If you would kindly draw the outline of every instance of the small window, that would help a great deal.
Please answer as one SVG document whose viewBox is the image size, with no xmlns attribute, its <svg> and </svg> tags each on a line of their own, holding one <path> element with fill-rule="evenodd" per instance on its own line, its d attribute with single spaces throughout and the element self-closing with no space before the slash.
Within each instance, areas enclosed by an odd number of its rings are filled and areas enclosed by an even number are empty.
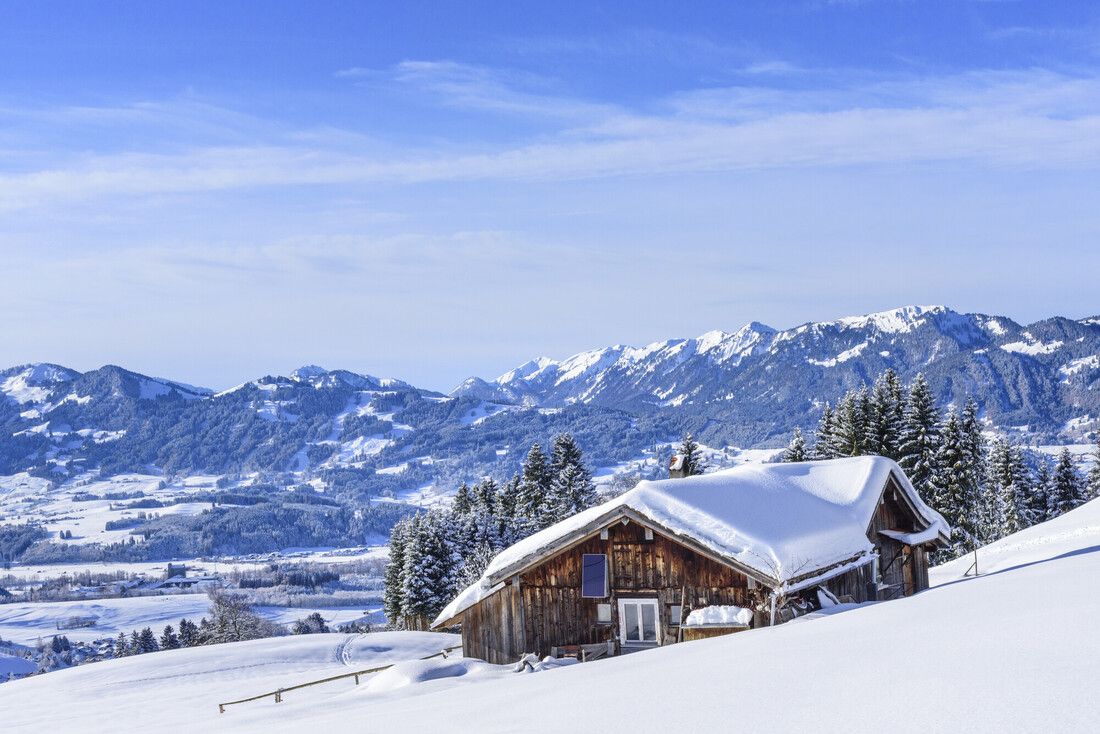
<svg viewBox="0 0 1100 734">
<path fill-rule="evenodd" d="M 610 603 L 601 603 L 597 605 L 597 623 L 612 623 L 612 608 Z"/>
<path fill-rule="evenodd" d="M 609 595 L 608 587 L 607 558 L 605 554 L 583 554 L 582 561 L 582 598 L 605 598 Z"/>
<path fill-rule="evenodd" d="M 672 626 L 678 626 L 681 624 L 682 614 L 682 605 L 676 604 L 670 605 L 669 624 Z"/>
</svg>

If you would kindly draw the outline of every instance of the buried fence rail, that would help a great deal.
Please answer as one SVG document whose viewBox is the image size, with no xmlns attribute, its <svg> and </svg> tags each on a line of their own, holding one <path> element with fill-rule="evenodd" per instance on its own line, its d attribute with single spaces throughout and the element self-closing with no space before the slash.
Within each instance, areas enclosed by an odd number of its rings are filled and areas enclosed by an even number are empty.
<svg viewBox="0 0 1100 734">
<path fill-rule="evenodd" d="M 279 689 L 250 697 L 218 704 L 219 713 L 224 713 L 227 706 L 260 700 L 266 698 L 273 697 L 276 703 L 281 702 L 283 693 L 346 678 L 354 678 L 355 684 L 359 684 L 361 676 L 386 670 L 397 663 L 391 663 L 382 666 L 350 672 Z M 426 660 L 438 657 L 447 657 L 448 653 L 461 648 L 461 644 L 443 649 L 437 653 L 420 658 L 417 660 Z"/>
</svg>

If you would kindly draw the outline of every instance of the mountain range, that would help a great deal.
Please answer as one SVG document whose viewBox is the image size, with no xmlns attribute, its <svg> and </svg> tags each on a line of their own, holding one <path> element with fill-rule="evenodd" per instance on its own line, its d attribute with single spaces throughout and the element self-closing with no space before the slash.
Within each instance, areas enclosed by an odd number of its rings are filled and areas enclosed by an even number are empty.
<svg viewBox="0 0 1100 734">
<path fill-rule="evenodd" d="M 267 376 L 219 393 L 110 366 L 83 373 L 53 364 L 24 365 L 0 371 L 0 474 L 28 471 L 63 478 L 94 469 L 105 475 L 119 472 L 218 473 L 265 472 L 292 482 L 319 477 L 375 495 L 490 473 L 505 475 L 514 470 L 527 446 L 562 430 L 574 431 L 595 467 L 621 464 L 690 430 L 708 446 L 770 447 L 784 444 L 794 427 L 812 428 L 823 406 L 891 367 L 907 381 L 923 372 L 944 407 L 974 396 L 988 425 L 1035 442 L 1080 442 L 1100 425 L 1100 317 L 1077 319 L 1054 317 L 1023 326 L 1003 316 L 956 312 L 944 306 L 909 306 L 898 309 L 778 330 L 754 321 L 733 332 L 712 331 L 695 338 L 666 340 L 642 347 L 614 346 L 582 352 L 563 360 L 533 359 L 490 381 L 473 376 L 446 395 L 402 382 L 309 365 L 287 376 Z"/>
</svg>

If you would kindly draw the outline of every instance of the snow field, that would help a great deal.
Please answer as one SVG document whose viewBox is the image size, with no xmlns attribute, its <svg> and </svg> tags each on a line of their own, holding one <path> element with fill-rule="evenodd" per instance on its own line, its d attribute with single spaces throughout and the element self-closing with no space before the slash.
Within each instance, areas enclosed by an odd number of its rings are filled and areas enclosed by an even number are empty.
<svg viewBox="0 0 1100 734">
<path fill-rule="evenodd" d="M 39 639 L 48 640 L 54 635 L 64 635 L 75 642 L 117 637 L 120 632 L 128 633 L 149 626 L 159 636 L 165 625 L 177 627 L 180 619 L 186 617 L 197 623 L 200 618 L 209 615 L 210 602 L 206 594 L 182 594 L 61 602 L 8 603 L 0 605 L 0 638 L 23 645 L 34 645 Z M 261 616 L 280 624 L 289 624 L 316 611 L 331 625 L 343 624 L 350 621 L 363 619 L 367 610 L 356 607 L 292 607 L 258 606 L 256 610 Z M 58 630 L 70 617 L 94 617 L 97 621 L 94 627 Z M 376 614 L 370 621 L 379 622 Z"/>
</svg>

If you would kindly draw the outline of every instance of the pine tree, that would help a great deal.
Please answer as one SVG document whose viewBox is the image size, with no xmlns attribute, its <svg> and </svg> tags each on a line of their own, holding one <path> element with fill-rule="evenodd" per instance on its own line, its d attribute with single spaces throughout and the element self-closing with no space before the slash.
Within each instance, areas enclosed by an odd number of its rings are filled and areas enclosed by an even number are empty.
<svg viewBox="0 0 1100 734">
<path fill-rule="evenodd" d="M 839 456 L 835 446 L 835 414 L 830 404 L 826 402 L 819 420 L 814 439 L 814 459 L 831 459 Z"/>
<path fill-rule="evenodd" d="M 492 478 L 485 478 L 473 487 L 473 511 L 491 517 L 496 515 L 498 510 L 496 505 L 498 490 L 498 486 Z"/>
<path fill-rule="evenodd" d="M 472 511 L 473 499 L 471 491 L 466 482 L 462 482 L 454 496 L 452 505 L 452 509 L 456 514 L 463 515 L 470 513 Z"/>
<path fill-rule="evenodd" d="M 120 632 L 114 643 L 114 657 L 118 658 L 127 656 L 131 654 L 130 647 L 126 636 L 124 632 Z"/>
<path fill-rule="evenodd" d="M 1025 466 L 1019 452 L 1006 440 L 1002 438 L 994 442 L 990 453 L 988 485 L 990 496 L 990 518 L 989 539 L 995 540 L 1017 532 L 1028 524 L 1029 514 L 1026 504 L 1030 489 Z"/>
<path fill-rule="evenodd" d="M 520 484 L 515 513 L 515 524 L 520 535 L 526 535 L 548 526 L 554 522 L 553 511 L 549 501 L 551 477 L 548 459 L 537 442 L 531 446 L 523 464 Z"/>
<path fill-rule="evenodd" d="M 403 604 L 405 556 L 405 547 L 408 539 L 409 521 L 402 518 L 391 529 L 389 547 L 389 561 L 384 574 L 383 611 L 386 618 L 392 626 L 400 627 L 405 614 Z M 184 628 L 181 622 L 181 635 Z"/>
<path fill-rule="evenodd" d="M 553 512 L 550 524 L 596 504 L 598 497 L 589 471 L 584 464 L 581 450 L 569 432 L 555 437 L 550 465 L 551 481 L 548 503 Z"/>
<path fill-rule="evenodd" d="M 887 457 L 896 461 L 899 457 L 899 444 L 904 418 L 904 404 L 900 379 L 892 369 L 887 369 L 876 381 L 870 399 L 870 407 L 866 441 L 868 452 Z"/>
<path fill-rule="evenodd" d="M 901 458 L 900 463 L 922 498 L 930 498 L 931 482 L 937 471 L 936 461 L 939 445 L 939 426 L 940 418 L 932 391 L 922 374 L 918 374 L 911 389 L 905 413 L 905 421 L 901 438 Z"/>
<path fill-rule="evenodd" d="M 1087 483 L 1088 487 L 1087 496 L 1088 500 L 1100 498 L 1100 432 L 1098 432 L 1096 449 L 1093 458 L 1093 464 L 1088 474 L 1088 479 Z"/>
<path fill-rule="evenodd" d="M 682 458 L 682 471 L 684 477 L 695 476 L 704 473 L 706 467 L 698 444 L 689 432 L 682 438 L 679 450 L 679 454 Z"/>
<path fill-rule="evenodd" d="M 160 649 L 155 635 L 150 627 L 143 628 L 138 637 L 142 653 L 155 652 Z"/>
<path fill-rule="evenodd" d="M 1028 501 L 1029 515 L 1033 525 L 1051 518 L 1050 511 L 1050 492 L 1052 479 L 1051 462 L 1045 454 L 1039 454 L 1036 459 L 1036 463 L 1031 482 L 1032 491 Z"/>
<path fill-rule="evenodd" d="M 1049 499 L 1050 517 L 1056 517 L 1077 507 L 1085 501 L 1085 487 L 1084 482 L 1077 470 L 1070 452 L 1067 448 L 1063 448 L 1055 467 L 1051 483 Z"/>
<path fill-rule="evenodd" d="M 792 463 L 807 461 L 806 446 L 800 427 L 795 427 L 792 438 L 783 455 L 783 461 Z"/>
<path fill-rule="evenodd" d="M 948 413 L 942 432 L 942 438 L 937 463 L 938 473 L 933 479 L 933 493 L 931 504 L 945 519 L 953 529 L 951 557 L 955 557 L 972 548 L 978 535 L 976 507 L 966 482 L 965 456 L 963 446 L 964 439 L 957 414 L 953 410 Z"/>
<path fill-rule="evenodd" d="M 502 544 L 508 546 L 520 539 L 517 530 L 516 513 L 520 495 L 521 479 L 518 473 L 508 482 L 501 486 L 497 497 L 496 506 L 498 510 L 498 531 Z"/>
<path fill-rule="evenodd" d="M 132 631 L 128 641 L 128 646 L 129 654 L 133 655 L 137 655 L 144 652 L 141 641 L 139 632 L 135 630 Z"/>
<path fill-rule="evenodd" d="M 867 432 L 867 428 L 865 420 L 865 409 L 867 405 L 859 393 L 850 391 L 843 396 L 834 413 L 833 444 L 836 454 L 843 457 L 858 456 L 863 454 L 865 437 Z"/>
<path fill-rule="evenodd" d="M 465 560 L 463 567 L 458 579 L 458 587 L 465 588 L 478 581 L 492 560 L 496 553 L 487 543 L 480 543 Z"/>
<path fill-rule="evenodd" d="M 427 630 L 431 621 L 453 595 L 453 560 L 438 523 L 432 513 L 415 516 L 410 523 L 404 551 L 403 577 L 401 607 L 406 627 L 418 630 Z"/>
<path fill-rule="evenodd" d="M 198 627 L 189 619 L 185 618 L 180 620 L 179 627 L 179 643 L 181 647 L 192 647 L 199 644 L 199 640 Z"/>
<path fill-rule="evenodd" d="M 165 650 L 178 649 L 181 645 L 179 638 L 171 625 L 166 625 L 159 640 L 160 648 Z"/>
<path fill-rule="evenodd" d="M 552 491 L 559 517 L 563 519 L 569 517 L 597 504 L 597 494 L 593 483 L 587 469 L 582 465 L 569 464 L 563 467 L 554 481 Z"/>
</svg>

